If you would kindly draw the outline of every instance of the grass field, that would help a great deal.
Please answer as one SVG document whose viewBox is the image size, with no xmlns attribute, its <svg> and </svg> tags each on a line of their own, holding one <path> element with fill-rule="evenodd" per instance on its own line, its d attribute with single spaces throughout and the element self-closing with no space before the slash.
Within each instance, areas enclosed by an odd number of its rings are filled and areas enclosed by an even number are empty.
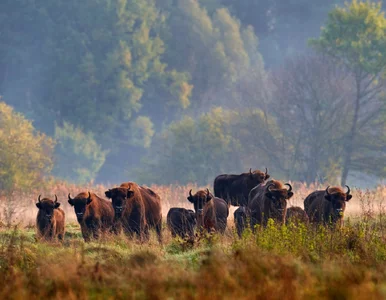
<svg viewBox="0 0 386 300">
<path fill-rule="evenodd" d="M 200 236 L 193 242 L 172 239 L 168 230 L 164 225 L 164 244 L 159 245 L 153 232 L 150 242 L 143 244 L 125 237 L 104 236 L 99 242 L 84 243 L 73 212 L 67 205 L 66 197 L 69 191 L 73 197 L 81 188 L 62 184 L 44 192 L 49 195 L 56 193 L 66 212 L 67 223 L 65 241 L 61 243 L 36 242 L 33 220 L 38 210 L 34 206 L 35 199 L 21 195 L 18 201 L 27 203 L 22 214 L 14 213 L 17 225 L 0 227 L 0 299 L 107 299 L 111 298 L 126 299 L 373 299 L 386 298 L 386 221 L 383 203 L 386 193 L 385 186 L 369 191 L 353 190 L 353 199 L 348 203 L 344 229 L 334 231 L 322 227 L 318 228 L 299 226 L 278 227 L 271 223 L 266 229 L 258 228 L 256 235 L 246 230 L 242 239 L 238 239 L 234 231 L 233 214 L 229 216 L 227 233 L 223 236 L 213 235 Z M 164 217 L 171 206 L 191 207 L 185 198 L 191 186 L 153 187 L 163 198 Z M 307 187 L 294 183 L 295 198 L 291 203 L 303 207 L 302 200 L 314 187 Z M 86 187 L 102 196 L 105 187 Z"/>
</svg>

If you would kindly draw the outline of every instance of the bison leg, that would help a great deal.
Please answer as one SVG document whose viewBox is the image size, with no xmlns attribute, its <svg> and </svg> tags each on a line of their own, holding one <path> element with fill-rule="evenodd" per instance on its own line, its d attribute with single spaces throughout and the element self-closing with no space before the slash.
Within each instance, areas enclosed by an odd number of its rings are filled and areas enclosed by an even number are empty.
<svg viewBox="0 0 386 300">
<path fill-rule="evenodd" d="M 162 222 L 159 222 L 155 227 L 158 238 L 159 243 L 162 244 Z"/>
<path fill-rule="evenodd" d="M 89 242 L 90 241 L 90 237 L 91 233 L 89 228 L 86 226 L 82 226 L 81 231 L 82 231 L 82 235 L 84 239 L 85 242 Z"/>
</svg>

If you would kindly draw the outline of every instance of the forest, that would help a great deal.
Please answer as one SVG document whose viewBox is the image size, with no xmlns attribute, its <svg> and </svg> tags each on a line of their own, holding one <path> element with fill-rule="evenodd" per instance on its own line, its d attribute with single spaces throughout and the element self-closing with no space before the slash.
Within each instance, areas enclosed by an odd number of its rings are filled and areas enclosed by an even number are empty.
<svg viewBox="0 0 386 300">
<path fill-rule="evenodd" d="M 380 3 L 354 1 L 345 4 L 341 1 L 269 0 L 49 0 L 2 0 L 0 8 L 0 190 L 33 185 L 40 180 L 51 176 L 78 184 L 122 182 L 128 179 L 146 184 L 185 184 L 193 182 L 203 185 L 211 183 L 217 174 L 247 172 L 250 168 L 263 170 L 266 166 L 277 178 L 310 183 L 345 184 L 349 179 L 363 187 L 372 186 L 386 177 L 386 119 L 385 110 L 386 20 Z"/>
</svg>

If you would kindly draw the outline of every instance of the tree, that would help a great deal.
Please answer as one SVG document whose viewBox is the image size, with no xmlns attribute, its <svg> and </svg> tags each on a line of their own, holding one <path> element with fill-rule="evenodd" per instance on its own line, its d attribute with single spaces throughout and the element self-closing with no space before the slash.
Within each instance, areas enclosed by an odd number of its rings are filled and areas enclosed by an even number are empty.
<svg viewBox="0 0 386 300">
<path fill-rule="evenodd" d="M 55 166 L 53 172 L 55 176 L 65 179 L 65 180 L 79 184 L 85 184 L 95 179 L 97 173 L 103 164 L 104 163 L 107 152 L 102 150 L 100 145 L 97 144 L 92 134 L 90 133 L 84 133 L 80 128 L 76 128 L 72 125 L 66 122 L 65 122 L 62 127 L 56 126 L 55 131 L 55 138 L 57 142 L 55 149 Z"/>
<path fill-rule="evenodd" d="M 43 178 L 50 173 L 52 166 L 52 156 L 54 143 L 53 139 L 35 130 L 31 122 L 21 114 L 13 111 L 13 108 L 7 105 L 3 102 L 0 102 L 0 155 L 1 159 L 0 164 L 0 193 L 10 193 L 16 189 L 21 190 L 29 190 L 35 186 L 41 184 Z"/>
<path fill-rule="evenodd" d="M 284 158 L 285 164 L 283 164 L 284 170 L 288 178 L 312 183 L 316 181 L 327 181 L 332 184 L 336 183 L 336 172 L 341 170 L 341 156 L 345 148 L 345 135 L 349 128 L 348 124 L 350 108 L 349 101 L 352 95 L 351 88 L 352 80 L 343 73 L 341 68 L 325 57 L 309 54 L 287 59 L 283 67 L 274 72 L 272 76 L 273 90 L 272 101 L 269 105 L 269 110 L 276 119 L 282 133 L 281 137 L 276 135 L 278 148 L 274 150 L 278 156 Z"/>
<path fill-rule="evenodd" d="M 384 85 L 384 78 L 386 67 L 386 20 L 381 9 L 381 3 L 363 2 L 354 0 L 346 4 L 343 8 L 337 7 L 330 12 L 325 26 L 322 30 L 320 38 L 310 40 L 311 46 L 318 51 L 329 56 L 342 66 L 353 76 L 355 83 L 355 94 L 353 104 L 353 111 L 350 122 L 350 128 L 345 138 L 345 150 L 343 154 L 341 184 L 345 184 L 350 170 L 356 167 L 352 159 L 356 155 L 358 140 L 363 129 L 375 120 L 379 120 L 378 116 L 385 109 L 380 100 Z"/>
</svg>

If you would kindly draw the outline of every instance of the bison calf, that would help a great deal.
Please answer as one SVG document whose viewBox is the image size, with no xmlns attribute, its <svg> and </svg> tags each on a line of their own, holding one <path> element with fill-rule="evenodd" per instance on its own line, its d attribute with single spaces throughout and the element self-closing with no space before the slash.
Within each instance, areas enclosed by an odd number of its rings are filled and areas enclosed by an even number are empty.
<svg viewBox="0 0 386 300">
<path fill-rule="evenodd" d="M 196 218 L 194 210 L 190 210 L 183 208 L 179 208 L 175 207 L 170 209 L 167 215 L 167 224 L 172 234 L 173 238 L 178 235 L 182 238 L 189 237 L 194 237 L 194 228 L 196 224 Z"/>
<path fill-rule="evenodd" d="M 286 216 L 286 224 L 288 225 L 291 223 L 297 225 L 301 224 L 299 223 L 308 224 L 309 222 L 309 218 L 306 212 L 300 207 L 291 207 L 287 209 Z"/>
<path fill-rule="evenodd" d="M 90 241 L 90 238 L 98 239 L 101 232 L 112 231 L 114 218 L 114 212 L 109 202 L 97 196 L 96 194 L 88 192 L 88 193 L 83 192 L 79 194 L 74 198 L 71 198 L 70 194 L 68 194 L 68 203 L 74 207 L 75 213 L 78 221 L 81 227 L 82 235 L 86 242 Z"/>
<path fill-rule="evenodd" d="M 349 186 L 347 186 L 347 192 L 344 192 L 341 187 L 331 187 L 327 186 L 326 190 L 321 190 L 315 191 L 308 195 L 304 201 L 304 206 L 307 214 L 308 214 L 311 223 L 324 224 L 336 224 L 341 225 L 343 218 L 346 204 L 352 197 Z"/>
<path fill-rule="evenodd" d="M 289 183 L 283 184 L 276 180 L 271 180 L 265 185 L 261 184 L 251 190 L 249 197 L 248 208 L 250 212 L 250 220 L 252 231 L 256 224 L 261 224 L 266 227 L 269 218 L 271 218 L 280 224 L 284 224 L 286 215 L 287 205 L 287 200 L 293 196 L 292 188 Z M 289 190 L 284 187 L 285 185 L 289 187 Z"/>
<path fill-rule="evenodd" d="M 64 240 L 65 226 L 65 214 L 63 210 L 59 208 L 60 204 L 57 200 L 57 196 L 55 194 L 55 201 L 44 197 L 41 201 L 41 195 L 39 195 L 36 205 L 39 210 L 37 215 L 36 224 L 38 237 L 48 240 L 52 240 L 57 238 L 60 240 Z"/>
<path fill-rule="evenodd" d="M 242 234 L 245 229 L 247 225 L 248 211 L 247 207 L 242 206 L 235 210 L 234 215 L 234 220 L 238 236 L 241 238 Z"/>
<path fill-rule="evenodd" d="M 227 224 L 227 218 L 229 214 L 228 204 L 222 199 L 213 196 L 207 188 L 206 192 L 202 190 L 199 191 L 193 196 L 190 189 L 189 195 L 187 198 L 189 202 L 193 203 L 196 215 L 197 225 L 199 228 L 203 227 L 209 232 L 213 229 L 223 234 L 225 231 Z"/>
</svg>

